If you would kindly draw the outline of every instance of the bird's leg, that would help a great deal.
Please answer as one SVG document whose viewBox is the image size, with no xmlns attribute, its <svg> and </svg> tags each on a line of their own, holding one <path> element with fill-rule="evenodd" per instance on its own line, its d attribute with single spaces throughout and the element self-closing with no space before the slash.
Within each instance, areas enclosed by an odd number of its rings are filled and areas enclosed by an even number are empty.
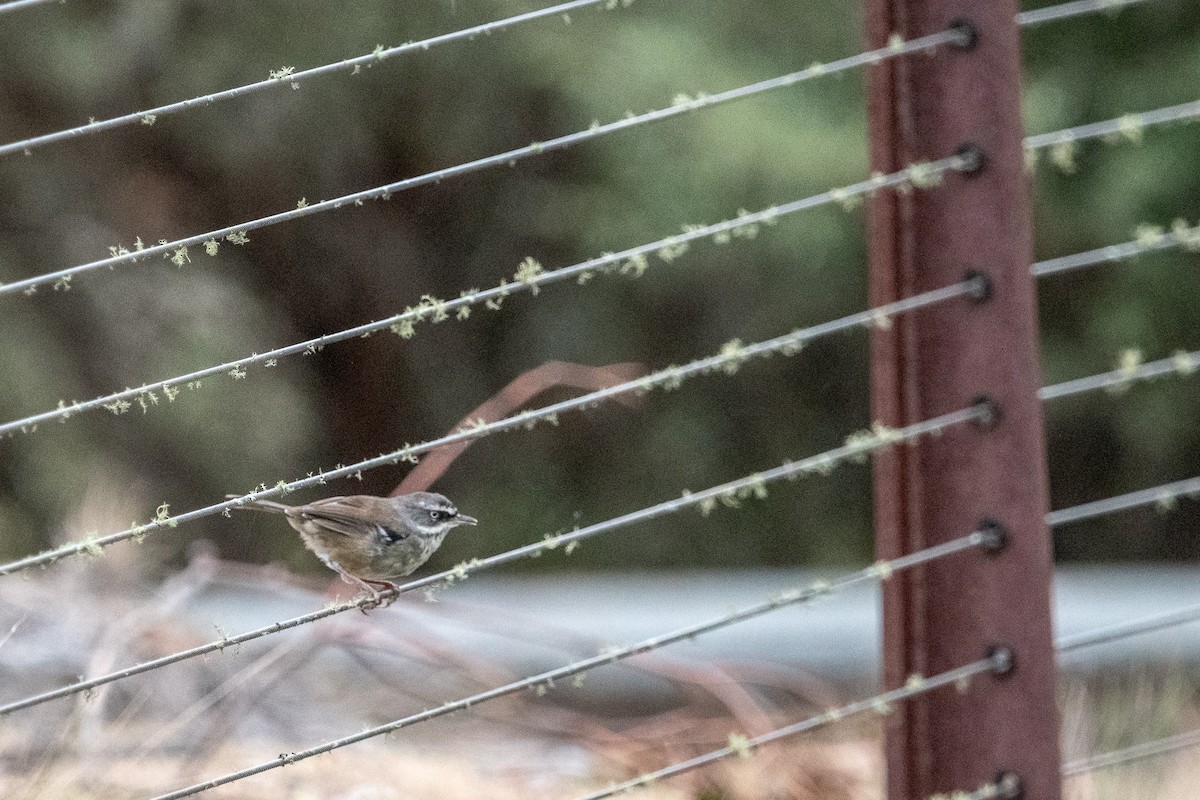
<svg viewBox="0 0 1200 800">
<path fill-rule="evenodd" d="M 396 584 L 390 581 L 382 580 L 361 579 L 375 598 L 370 607 L 373 609 L 379 607 L 385 608 L 392 604 L 398 596 L 399 588 Z"/>
<path fill-rule="evenodd" d="M 355 585 L 363 589 L 370 595 L 371 599 L 361 604 L 359 610 L 364 614 L 369 610 L 390 605 L 395 597 L 386 598 L 381 590 L 376 586 L 382 586 L 386 589 L 397 590 L 396 585 L 390 582 L 369 580 L 360 578 L 338 566 L 336 570 L 344 581 L 350 584 Z"/>
</svg>

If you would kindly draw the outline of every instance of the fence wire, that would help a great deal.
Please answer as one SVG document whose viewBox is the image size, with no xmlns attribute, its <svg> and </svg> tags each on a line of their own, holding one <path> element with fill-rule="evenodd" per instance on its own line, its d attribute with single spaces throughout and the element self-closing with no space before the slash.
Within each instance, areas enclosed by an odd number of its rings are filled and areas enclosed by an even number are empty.
<svg viewBox="0 0 1200 800">
<path fill-rule="evenodd" d="M 958 425 L 987 420 L 993 411 L 989 406 L 981 404 L 903 428 L 848 437 L 848 444 L 801 460 L 787 462 L 780 466 L 697 492 L 687 491 L 680 497 L 482 559 L 467 561 L 449 570 L 405 583 L 394 592 L 384 592 L 389 596 L 464 580 L 479 571 L 562 548 L 566 552 L 583 540 L 631 525 L 697 507 L 705 513 L 721 504 L 730 505 L 748 497 L 761 497 L 769 484 L 782 479 L 795 479 L 808 474 L 827 474 L 840 463 L 861 458 L 878 449 L 902 443 Z M 74 694 L 201 655 L 218 651 L 354 609 L 362 608 L 374 598 L 363 597 L 353 601 L 333 605 L 319 611 L 232 637 L 224 637 L 210 643 L 19 701 L 0 706 L 1 715 Z"/>
<path fill-rule="evenodd" d="M 580 661 L 422 712 L 305 750 L 281 755 L 276 759 L 218 777 L 180 790 L 157 796 L 152 800 L 177 800 L 388 733 L 540 685 L 546 685 L 625 658 L 652 650 L 726 625 L 724 618 L 642 641 L 636 645 Z M 985 672 L 1002 672 L 1011 667 L 1011 654 L 1003 649 L 983 659 L 927 678 L 914 675 L 904 687 L 831 710 L 826 713 L 721 750 L 632 781 L 588 798 L 592 800 L 634 788 L 647 782 L 688 770 L 717 759 L 748 752 L 768 742 L 810 731 L 867 711 L 879 711 L 893 703 L 922 695 L 944 686 L 959 683 Z M 773 600 L 759 606 L 761 614 L 781 606 Z"/>
<path fill-rule="evenodd" d="M 612 133 L 753 96 L 852 68 L 911 53 L 929 50 L 947 43 L 967 44 L 968 35 L 965 31 L 956 28 L 827 64 L 815 65 L 800 71 L 711 95 L 703 95 L 662 108 L 511 150 L 365 190 L 322 201 L 189 237 L 129 251 L 123 248 L 110 257 L 50 273 L 0 285 L 0 295 L 21 292 L 31 293 L 43 284 L 68 281 L 79 274 L 106 267 L 135 262 L 153 255 L 185 254 L 188 247 L 220 242 L 231 237 L 243 242 L 247 232 L 272 225 L 348 206 L 360 205 L 367 200 L 385 200 L 399 192 L 498 166 L 511 166 L 527 158 L 559 150 Z"/>
<path fill-rule="evenodd" d="M 11 1 L 0 4 L 0 14 L 3 14 L 39 5 L 47 4 L 53 2 L 62 4 L 66 0 L 9 0 Z"/>
<path fill-rule="evenodd" d="M 1054 132 L 1030 136 L 1025 139 L 1025 148 L 1037 150 L 1059 145 L 1075 143 L 1095 138 L 1106 137 L 1139 141 L 1144 129 L 1173 122 L 1192 121 L 1200 116 L 1200 100 L 1138 113 L 1131 113 L 1115 119 L 1082 125 Z"/>
<path fill-rule="evenodd" d="M 479 424 L 421 444 L 409 445 L 389 453 L 312 474 L 305 478 L 280 482 L 272 487 L 263 486 L 242 496 L 172 516 L 163 505 L 154 519 L 118 532 L 67 543 L 47 551 L 0 565 L 0 576 L 51 563 L 69 556 L 100 554 L 104 547 L 130 539 L 140 539 L 153 532 L 220 513 L 227 514 L 233 509 L 253 500 L 272 497 L 341 478 L 360 476 L 363 471 L 413 460 L 421 454 L 442 446 L 535 425 L 538 421 L 557 418 L 559 413 L 588 407 L 627 393 L 647 391 L 656 387 L 673 388 L 686 378 L 719 370 L 726 372 L 752 357 L 778 352 L 790 353 L 815 338 L 835 332 L 887 320 L 894 314 L 971 293 L 975 288 L 970 280 L 952 286 L 751 345 L 730 344 L 718 354 L 680 367 L 671 367 L 643 377 L 567 400 L 519 413 L 495 422 Z M 1159 362 L 1119 371 L 1120 375 L 1102 379 L 1088 378 L 1044 388 L 1041 395 L 1047 399 L 1104 387 L 1109 389 L 1143 379 Z M 1177 356 L 1170 360 L 1180 374 L 1191 374 L 1179 368 L 1184 362 Z"/>
<path fill-rule="evenodd" d="M 1200 604 L 1186 608 L 1127 622 L 1116 624 L 1070 636 L 1060 638 L 1056 644 L 1056 650 L 1060 653 L 1068 653 L 1094 646 L 1104 644 L 1200 621 Z"/>
<path fill-rule="evenodd" d="M 947 30 L 907 42 L 897 41 L 879 49 L 712 95 L 703 95 L 663 108 L 501 153 L 372 188 L 184 238 L 129 250 L 118 246 L 111 257 L 0 285 L 0 295 L 22 292 L 31 294 L 44 284 L 66 286 L 77 275 L 105 267 L 131 263 L 155 255 L 185 260 L 189 246 L 209 245 L 214 253 L 220 242 L 228 240 L 243 244 L 249 231 L 371 200 L 388 199 L 395 193 L 501 165 L 512 165 L 526 158 L 565 148 L 600 136 L 797 84 L 804 81 L 913 53 L 927 51 L 946 44 L 964 45 L 970 42 L 970 34 L 964 28 L 954 27 Z M 1087 132 L 1110 125 L 1114 131 L 1129 130 L 1132 117 L 1137 117 L 1137 129 L 1200 115 L 1199 101 L 1190 113 L 1166 109 L 1041 135 L 1027 140 L 1026 147 L 1033 150 L 1104 134 Z"/>
<path fill-rule="evenodd" d="M 745 744 L 761 744 L 811 729 L 802 727 L 822 718 L 817 717 L 754 739 L 740 741 L 729 746 L 637 777 L 604 790 L 584 796 L 578 800 L 602 800 L 716 761 L 736 756 L 746 757 L 750 749 Z M 1167 754 L 1200 745 L 1200 728 L 1188 732 L 1073 762 L 1063 767 L 1063 776 L 1070 777 L 1138 760 Z M 1056 650 L 1063 652 L 1108 642 L 1200 618 L 1200 607 L 1136 622 L 1099 629 L 1059 641 Z M 1021 796 L 1021 785 L 1017 776 L 1006 773 L 972 791 L 933 795 L 929 800 L 968 800 L 994 798 L 1013 798 Z M 842 708 L 833 714 L 839 719 L 847 715 Z"/>
<path fill-rule="evenodd" d="M 1048 524 L 1055 527 L 1138 507 L 1153 505 L 1169 510 L 1178 499 L 1185 496 L 1200 500 L 1200 477 L 1194 477 L 1189 479 L 1167 484 L 1151 489 L 1137 491 L 1052 512 L 1047 517 Z"/>
<path fill-rule="evenodd" d="M 1074 777 L 1099 770 L 1126 764 L 1144 759 L 1166 755 L 1183 750 L 1200 746 L 1200 729 L 1195 729 L 1190 731 L 1098 755 L 1070 762 L 1063 767 L 1064 777 Z"/>
<path fill-rule="evenodd" d="M 1034 274 L 1039 278 L 1102 263 L 1116 262 L 1135 258 L 1143 254 L 1182 248 L 1191 252 L 1200 252 L 1200 226 L 1191 227 L 1184 222 L 1175 224 L 1169 232 L 1159 230 L 1153 226 L 1149 226 L 1135 240 L 1041 261 L 1034 265 Z"/>
<path fill-rule="evenodd" d="M 949 685 L 961 684 L 980 674 L 991 672 L 1002 673 L 1011 668 L 1011 654 L 1005 650 L 999 650 L 988 657 L 949 671 L 926 678 L 914 676 L 902 687 L 830 711 L 753 738 L 739 737 L 728 746 L 663 768 L 582 797 L 577 800 L 603 800 L 694 769 L 721 760 L 733 757 L 746 757 L 754 750 L 766 744 L 812 731 L 849 717 L 867 712 L 886 713 L 892 704 L 917 697 Z M 153 800 L 172 800 L 179 795 L 167 795 Z"/>
<path fill-rule="evenodd" d="M 130 409 L 135 401 L 145 412 L 160 402 L 159 392 L 171 402 L 180 390 L 212 376 L 243 375 L 248 367 L 263 364 L 270 366 L 282 358 L 297 354 L 315 354 L 328 345 L 390 329 L 411 335 L 412 329 L 403 328 L 425 321 L 437 322 L 481 304 L 494 309 L 509 295 L 524 292 L 537 293 L 542 286 L 574 277 L 581 281 L 594 276 L 616 272 L 636 275 L 648 268 L 648 256 L 672 260 L 680 255 L 680 249 L 699 239 L 728 237 L 730 241 L 737 232 L 777 221 L 781 217 L 830 202 L 843 202 L 884 186 L 911 185 L 915 173 L 925 177 L 930 167 L 921 164 L 903 171 L 755 212 L 746 212 L 735 218 L 710 225 L 689 227 L 685 232 L 565 267 L 517 274 L 512 282 L 505 280 L 491 289 L 462 292 L 458 298 L 444 301 L 425 294 L 423 302 L 396 315 L 180 375 L 84 401 L 61 402 L 57 408 L 0 424 L 0 435 L 34 432 L 41 423 L 68 418 L 94 409 L 105 408 L 118 415 Z M 1031 269 L 1039 277 L 1181 247 L 1194 251 L 1200 248 L 1200 227 L 1175 226 L 1169 233 L 1154 230 L 1128 242 L 1038 262 Z"/>
<path fill-rule="evenodd" d="M 872 438 L 858 437 L 853 444 L 797 462 L 790 462 L 774 470 L 755 474 L 697 493 L 688 492 L 679 498 L 482 559 L 467 561 L 451 569 L 402 584 L 393 596 L 417 590 L 451 585 L 486 569 L 563 548 L 566 553 L 578 542 L 631 524 L 663 516 L 696 506 L 703 512 L 746 496 L 760 496 L 770 481 L 814 473 L 827 474 L 830 467 L 868 452 L 867 447 L 878 448 L 896 443 L 898 436 L 933 434 L 934 429 L 903 429 Z M 242 644 L 364 606 L 373 601 L 369 596 L 357 599 L 231 637 L 226 636 L 205 644 L 0 706 L 0 716 L 94 689 L 106 684 L 155 670 L 199 656 L 238 647 Z M 1085 518 L 1099 516 L 1162 502 L 1164 497 L 1180 496 L 1200 481 L 1199 477 L 1190 481 L 1169 484 L 1117 498 L 1121 502 L 1103 501 L 1072 507 L 1048 514 L 1046 520 L 1050 527 Z M 1189 621 L 1200 613 L 1198 608 L 1113 627 L 1062 640 L 1058 646 L 1069 651 Z"/>
<path fill-rule="evenodd" d="M 477 559 L 400 586 L 396 594 L 458 582 L 482 570 L 563 547 L 567 553 L 576 542 L 629 525 L 699 506 L 702 510 L 740 497 L 761 495 L 768 483 L 812 473 L 827 474 L 828 467 L 871 451 L 986 417 L 991 411 L 975 407 L 900 430 L 857 439 L 853 444 L 695 493 L 685 493 L 682 497 L 483 559 Z M 186 650 L 0 706 L 0 716 L 91 690 L 110 683 L 249 642 L 363 606 L 372 599 L 365 597 L 231 637 L 226 637 Z M 782 593 L 768 602 L 787 604 L 805 602 L 868 579 L 886 579 L 894 572 L 967 548 L 990 544 L 988 532 L 978 531 L 959 539 L 888 562 L 880 562 L 836 581 Z M 1200 491 L 1200 478 L 1053 512 L 1046 517 L 1050 526 L 1162 502 L 1162 498 Z M 1199 607 L 1111 627 L 1060 640 L 1059 649 L 1069 651 L 1200 619 Z M 727 618 L 740 621 L 741 611 Z"/>
<path fill-rule="evenodd" d="M 1113 12 L 1122 8 L 1146 2 L 1146 0 L 1076 0 L 1072 2 L 1068 2 L 1039 9 L 1019 13 L 1017 19 L 1020 26 L 1024 27 L 1086 14 L 1098 12 Z"/>
<path fill-rule="evenodd" d="M 1093 391 L 1099 389 L 1117 389 L 1125 387 L 1134 382 L 1148 381 L 1171 375 L 1183 378 L 1195 376 L 1200 370 L 1200 350 L 1189 352 L 1181 350 L 1169 357 L 1146 363 L 1119 367 L 1109 372 L 1089 376 L 1045 387 L 1039 391 L 1039 395 L 1044 401 Z"/>
<path fill-rule="evenodd" d="M 288 68 L 277 71 L 269 78 L 221 91 L 85 124 L 0 145 L 0 157 L 20 152 L 29 155 L 37 148 L 70 139 L 74 139 L 125 126 L 143 124 L 178 112 L 214 104 L 223 100 L 250 95 L 266 89 L 288 86 L 295 89 L 308 79 L 337 72 L 355 75 L 388 59 L 416 51 L 427 51 L 436 46 L 453 42 L 470 40 L 528 22 L 584 8 L 603 4 L 612 9 L 627 7 L 629 3 L 618 3 L 611 0 L 572 0 L 563 3 L 388 48 L 380 47 L 370 53 L 298 71 Z M 6 9 L 0 5 L 0 13 Z"/>
<path fill-rule="evenodd" d="M 0 566 L 0 575 L 81 553 L 95 554 L 108 544 L 232 508 L 250 500 L 294 490 L 410 458 L 435 447 L 525 425 L 629 391 L 643 391 L 764 355 L 795 350 L 812 338 L 873 323 L 978 291 L 979 286 L 964 282 L 835 321 L 656 373 L 651 376 L 402 450 L 177 516 L 161 514 L 149 524 Z M 954 29 L 765 81 L 423 175 L 231 227 L 0 286 L 0 293 L 31 292 L 46 283 L 68 281 L 76 274 L 224 239 L 244 236 L 246 231 L 371 199 L 387 199 L 392 193 L 562 148 L 601 135 L 906 54 L 963 42 L 963 32 Z M 377 727 L 154 798 L 175 800 L 518 692 L 558 681 L 791 605 L 804 604 L 862 582 L 887 579 L 892 573 L 988 544 L 987 533 L 978 531 L 944 544 L 872 566 L 827 583 L 789 589 L 761 603 L 697 624 L 585 659 Z M 977 406 L 894 431 L 880 430 L 834 450 L 536 543 L 403 585 L 400 592 L 462 580 L 473 572 L 575 542 L 631 523 L 760 492 L 768 482 L 824 470 L 845 460 L 959 424 L 985 419 L 990 410 Z M 904 686 L 755 737 L 731 736 L 729 746 L 653 771 L 580 799 L 601 800 L 723 759 L 747 756 L 761 745 L 809 732 L 868 711 L 885 713 L 892 705 L 989 672 L 1008 671 L 1012 654 L 1000 650 L 983 659 L 927 678 L 915 675 Z M 607 1 L 575 0 L 559 5 L 228 90 L 0 146 L 0 156 L 125 125 L 332 72 L 369 65 L 401 53 L 484 34 L 524 22 Z M 960 156 L 877 178 L 780 207 L 708 227 L 439 304 L 442 312 L 494 300 L 547 283 L 645 256 L 665 246 L 711 236 L 829 202 L 891 186 L 918 183 L 912 170 L 936 168 L 935 174 L 965 169 Z M 0 425 L 0 435 L 213 375 L 230 371 L 433 316 L 433 307 L 419 307 L 385 320 L 193 373 Z M 363 606 L 363 599 L 200 647 L 3 706 L 2 715 Z M 1120 137 L 1136 142 L 1145 127 L 1200 118 L 1200 100 L 1026 138 L 1031 151 L 1101 137 Z M 1173 374 L 1192 375 L 1200 368 L 1200 352 L 1180 352 L 1171 358 L 1045 387 L 1039 395 L 1048 400 Z M 1199 477 L 1049 513 L 1047 524 L 1057 526 L 1150 504 L 1168 507 L 1182 496 L 1200 498 Z M 1182 245 L 1194 247 L 1200 227 L 1147 241 L 1141 240 L 1035 264 L 1034 273 L 1042 276 Z M 1069 777 L 1200 746 L 1200 729 L 1072 762 L 1062 768 Z M 1060 653 L 1199 620 L 1200 605 L 1059 640 Z M 1018 15 L 1021 26 L 1136 4 L 1144 0 L 1079 0 Z M 1004 776 L 954 798 L 1017 797 L 1021 788 L 1013 776 Z M 0 5 L 1 14 L 54 0 L 16 0 Z"/>
<path fill-rule="evenodd" d="M 591 407 L 609 399 L 631 393 L 642 393 L 655 388 L 674 389 L 685 379 L 717 371 L 732 375 L 748 359 L 776 353 L 795 354 L 809 341 L 820 336 L 869 324 L 877 324 L 890 318 L 873 311 L 864 312 L 747 346 L 735 340 L 726 344 L 718 354 L 680 366 L 673 366 L 639 378 L 545 406 L 521 412 L 494 422 L 471 425 L 439 438 L 329 470 L 320 471 L 301 479 L 280 482 L 271 488 L 264 485 L 243 495 L 184 513 L 171 515 L 165 503 L 153 520 L 118 532 L 71 542 L 38 554 L 0 565 L 0 576 L 52 563 L 65 557 L 79 555 L 100 555 L 104 547 L 130 539 L 140 540 L 151 533 L 220 513 L 227 514 L 233 509 L 255 500 L 277 496 L 340 478 L 360 477 L 363 471 L 417 460 L 421 454 L 447 445 L 474 440 L 496 433 L 534 427 L 539 421 L 555 421 L 560 413 Z M 899 301 L 900 307 L 908 310 L 977 291 L 978 281 L 973 279 L 915 298 Z"/>
<path fill-rule="evenodd" d="M 41 423 L 67 419 L 82 413 L 102 408 L 119 415 L 129 411 L 136 402 L 145 413 L 161 402 L 160 394 L 171 403 L 181 390 L 213 376 L 244 376 L 248 367 L 260 365 L 271 366 L 292 354 L 313 355 L 329 345 L 391 329 L 404 337 L 414 335 L 416 323 L 437 323 L 482 304 L 495 311 L 507 296 L 527 292 L 535 295 L 542 286 L 573 278 L 585 282 L 593 276 L 616 273 L 636 276 L 647 269 L 651 257 L 672 261 L 684 254 L 680 250 L 703 238 L 732 242 L 737 233 L 775 222 L 782 217 L 831 202 L 844 202 L 882 188 L 911 185 L 915 179 L 926 183 L 937 165 L 916 165 L 902 171 L 769 208 L 710 225 L 688 227 L 685 232 L 553 270 L 529 270 L 486 290 L 463 291 L 458 298 L 443 301 L 427 294 L 419 304 L 393 316 L 150 383 L 84 401 L 61 402 L 57 408 L 0 424 L 0 436 L 35 432 Z M 1131 241 L 1035 263 L 1031 270 L 1038 277 L 1134 258 L 1142 254 L 1182 247 L 1191 250 L 1200 249 L 1200 227 L 1175 226 L 1170 233 L 1150 233 Z"/>
<path fill-rule="evenodd" d="M 610 10 L 630 6 L 630 0 L 573 0 L 563 3 L 388 48 L 378 47 L 373 52 L 302 70 L 289 69 L 266 79 L 224 90 L 77 126 L 0 145 L 0 157 L 19 152 L 29 155 L 37 148 L 70 139 L 75 139 L 120 127 L 141 124 L 182 111 L 214 104 L 223 100 L 246 96 L 268 89 L 286 85 L 295 88 L 308 79 L 337 72 L 353 75 L 388 59 L 419 50 L 426 51 L 437 45 L 473 39 L 538 19 L 565 14 L 577 9 L 604 4 Z M 1135 4 L 1145 0 L 1079 0 L 1017 15 L 1018 25 L 1025 27 Z M 844 66 L 846 59 L 828 64 L 823 74 L 831 74 L 896 56 L 897 44 L 852 57 L 868 60 Z M 0 6 L 0 13 L 22 7 L 57 0 L 20 0 Z"/>
<path fill-rule="evenodd" d="M 650 257 L 673 262 L 691 242 L 708 238 L 733 241 L 735 234 L 808 209 L 849 200 L 883 189 L 929 183 L 947 171 L 968 169 L 974 162 L 970 157 L 956 156 L 936 162 L 911 166 L 906 169 L 755 212 L 748 212 L 718 223 L 692 227 L 671 236 L 553 270 L 526 269 L 488 289 L 464 292 L 457 298 L 442 301 L 427 293 L 420 304 L 396 315 L 144 385 L 105 395 L 88 401 L 60 402 L 58 408 L 0 424 L 0 435 L 34 432 L 40 423 L 67 419 L 80 413 L 103 408 L 117 414 L 125 413 L 135 401 L 145 410 L 160 403 L 159 392 L 171 402 L 180 390 L 212 376 L 244 376 L 246 368 L 260 364 L 270 366 L 282 357 L 315 354 L 330 344 L 366 337 L 381 331 L 393 331 L 402 337 L 414 335 L 416 323 L 437 323 L 481 304 L 495 311 L 508 296 L 525 292 L 537 294 L 542 286 L 573 278 L 586 281 L 594 276 L 613 273 L 636 275 L 648 268 Z"/>
</svg>

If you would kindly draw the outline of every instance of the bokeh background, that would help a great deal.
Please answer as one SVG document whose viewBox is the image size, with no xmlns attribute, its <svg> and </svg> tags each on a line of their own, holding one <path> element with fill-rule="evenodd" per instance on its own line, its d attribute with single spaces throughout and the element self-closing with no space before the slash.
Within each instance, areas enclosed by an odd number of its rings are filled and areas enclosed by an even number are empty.
<svg viewBox="0 0 1200 800">
<path fill-rule="evenodd" d="M 0 298 L 0 418 L 18 417 L 387 316 L 421 299 L 494 285 L 528 255 L 549 269 L 861 179 L 867 173 L 863 76 L 851 73 L 678 118 L 501 168 L 251 233 L 249 244 L 207 256 L 197 247 L 182 268 L 159 260 L 77 278 L 69 290 Z M 0 282 L 105 257 L 111 245 L 182 237 L 477 158 L 671 103 L 676 94 L 721 91 L 859 51 L 863 40 L 859 3 L 640 0 L 619 11 L 588 10 L 381 63 L 359 75 L 321 78 L 0 161 Z M 213 379 L 144 415 L 95 412 L 0 442 L 0 558 L 22 556 L 58 539 L 81 505 L 110 503 L 146 521 L 163 501 L 175 512 L 439 435 L 521 372 L 555 358 L 588 364 L 639 361 L 654 369 L 862 309 L 865 299 L 864 211 L 829 208 L 794 216 L 726 247 L 705 243 L 635 279 L 608 277 L 509 298 L 500 313 L 478 310 L 467 320 L 420 327 L 412 341 L 382 334 L 250 370 L 245 380 Z M 757 362 L 645 397 L 636 409 L 608 406 L 563 417 L 560 425 L 485 439 L 459 460 L 437 486 L 484 523 L 447 541 L 432 566 L 448 566 L 826 449 L 869 423 L 865 335 L 856 332 L 815 344 L 795 358 Z M 284 66 L 303 68 L 535 8 L 533 2 L 74 0 L 6 16 L 0 26 L 0 140 L 8 141 L 260 79 Z M 1165 1 L 1026 31 L 1025 128 L 1033 134 L 1195 99 L 1200 80 L 1200 4 Z M 586 545 L 571 557 L 570 569 L 831 565 L 863 560 L 871 553 L 869 466 L 850 466 L 827 478 L 786 485 L 735 513 L 677 515 Z M 1110 369 L 1128 347 L 1154 359 L 1200 346 L 1200 277 L 1195 254 L 1168 253 L 1045 280 L 1040 287 L 1044 374 L 1048 383 Z M 1138 224 L 1200 219 L 1200 125 L 1148 131 L 1142 144 L 1086 144 L 1069 170 L 1044 161 L 1033 174 L 1038 258 L 1128 241 Z M 1049 464 L 1055 508 L 1194 475 L 1200 460 L 1200 409 L 1193 382 L 1169 381 L 1116 397 L 1099 392 L 1048 407 Z M 1062 531 L 1056 543 L 1062 560 L 1183 560 L 1200 556 L 1195 515 L 1138 512 Z M 222 557 L 321 573 L 322 568 L 275 519 L 218 516 L 152 537 L 146 544 L 168 571 L 196 539 L 212 540 Z M 393 467 L 328 487 L 328 493 L 389 492 L 404 475 Z M 543 558 L 510 569 L 560 569 L 563 561 Z"/>
</svg>

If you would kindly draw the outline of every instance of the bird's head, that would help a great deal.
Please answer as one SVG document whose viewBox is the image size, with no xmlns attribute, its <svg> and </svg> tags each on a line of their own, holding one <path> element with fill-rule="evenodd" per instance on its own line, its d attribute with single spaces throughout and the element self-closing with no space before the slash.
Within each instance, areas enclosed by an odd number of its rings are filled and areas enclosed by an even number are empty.
<svg viewBox="0 0 1200 800">
<path fill-rule="evenodd" d="M 463 525 L 477 525 L 477 519 L 460 513 L 452 502 L 441 494 L 426 492 L 417 492 L 392 498 L 398 513 L 409 529 L 419 535 L 428 537 L 443 536 L 456 526 Z"/>
</svg>

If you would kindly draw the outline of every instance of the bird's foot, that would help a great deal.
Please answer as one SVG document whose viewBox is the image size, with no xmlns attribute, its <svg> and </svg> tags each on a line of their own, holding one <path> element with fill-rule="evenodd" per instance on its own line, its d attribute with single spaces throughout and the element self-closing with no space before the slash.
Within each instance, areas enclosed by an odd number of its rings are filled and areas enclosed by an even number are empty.
<svg viewBox="0 0 1200 800">
<path fill-rule="evenodd" d="M 363 581 L 363 585 L 370 598 L 359 605 L 359 610 L 365 614 L 370 610 L 389 607 L 398 597 L 398 588 L 394 583 L 383 581 Z"/>
</svg>

